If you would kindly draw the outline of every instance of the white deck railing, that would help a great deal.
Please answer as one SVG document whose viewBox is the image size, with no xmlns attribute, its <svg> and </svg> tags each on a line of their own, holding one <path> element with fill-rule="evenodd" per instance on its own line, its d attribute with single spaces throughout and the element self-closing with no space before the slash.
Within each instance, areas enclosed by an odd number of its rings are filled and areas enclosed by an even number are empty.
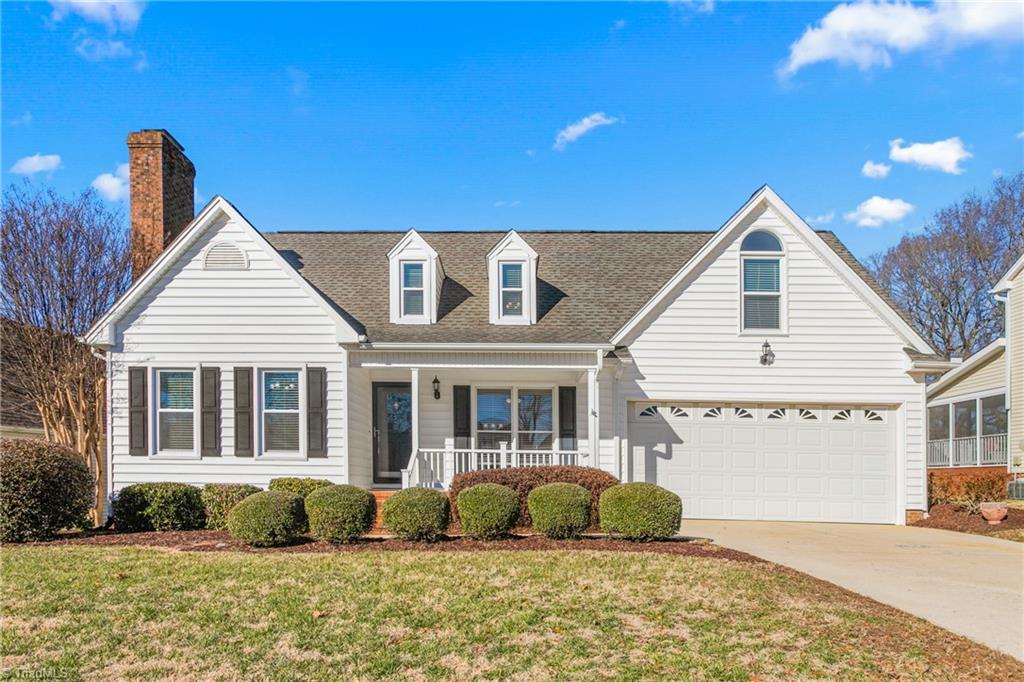
<svg viewBox="0 0 1024 682">
<path fill-rule="evenodd" d="M 408 467 L 402 471 L 402 488 L 419 487 L 448 488 L 453 477 L 460 473 L 489 469 L 558 465 L 589 466 L 589 458 L 585 450 L 513 450 L 503 446 L 497 450 L 485 449 L 462 449 L 451 447 L 436 449 L 420 449 L 411 456 Z"/>
<path fill-rule="evenodd" d="M 996 466 L 1007 464 L 1007 434 L 994 434 L 992 435 L 976 436 L 930 441 L 927 445 L 927 466 L 932 467 Z"/>
</svg>

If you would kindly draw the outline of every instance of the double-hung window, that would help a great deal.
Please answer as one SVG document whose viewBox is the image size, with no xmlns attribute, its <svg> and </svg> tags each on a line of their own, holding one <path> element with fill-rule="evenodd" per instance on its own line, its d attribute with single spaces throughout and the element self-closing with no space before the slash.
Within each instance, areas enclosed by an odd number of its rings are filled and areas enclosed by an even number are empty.
<svg viewBox="0 0 1024 682">
<path fill-rule="evenodd" d="M 195 430 L 194 375 L 193 370 L 157 370 L 159 392 L 157 410 L 158 453 L 191 453 L 195 451 L 194 442 Z"/>
<path fill-rule="evenodd" d="M 424 315 L 424 303 L 425 299 L 424 288 L 424 262 L 401 262 L 401 316 L 406 317 L 416 317 Z"/>
<path fill-rule="evenodd" d="M 296 455 L 300 454 L 300 382 L 298 370 L 265 370 L 262 374 L 262 391 L 263 453 Z"/>
<path fill-rule="evenodd" d="M 502 262 L 500 266 L 500 317 L 521 317 L 523 313 L 523 264 Z"/>
<path fill-rule="evenodd" d="M 512 391 L 508 389 L 489 389 L 479 388 L 477 392 L 477 446 L 482 449 L 498 449 L 501 443 L 505 443 L 508 447 L 512 447 Z"/>
<path fill-rule="evenodd" d="M 741 243 L 741 284 L 742 288 L 741 319 L 742 331 L 781 331 L 783 322 L 781 275 L 782 261 L 782 246 L 778 239 L 770 233 L 762 231 L 756 231 L 749 234 Z"/>
</svg>

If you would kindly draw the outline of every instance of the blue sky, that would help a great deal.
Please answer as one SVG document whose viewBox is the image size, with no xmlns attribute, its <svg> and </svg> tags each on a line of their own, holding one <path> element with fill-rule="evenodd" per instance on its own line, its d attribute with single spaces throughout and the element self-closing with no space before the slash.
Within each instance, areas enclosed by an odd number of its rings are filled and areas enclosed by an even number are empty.
<svg viewBox="0 0 1024 682">
<path fill-rule="evenodd" d="M 69 193 L 95 184 L 112 203 L 127 210 L 118 166 L 127 161 L 126 134 L 139 128 L 166 127 L 180 140 L 197 167 L 198 199 L 226 196 L 260 229 L 716 229 L 761 184 L 768 183 L 814 225 L 835 230 L 861 259 L 894 243 L 945 204 L 1024 167 L 1024 60 L 1020 6 L 780 4 L 699 3 L 559 4 L 315 4 L 5 2 L 2 6 L 2 163 L 4 185 L 22 178 Z"/>
</svg>

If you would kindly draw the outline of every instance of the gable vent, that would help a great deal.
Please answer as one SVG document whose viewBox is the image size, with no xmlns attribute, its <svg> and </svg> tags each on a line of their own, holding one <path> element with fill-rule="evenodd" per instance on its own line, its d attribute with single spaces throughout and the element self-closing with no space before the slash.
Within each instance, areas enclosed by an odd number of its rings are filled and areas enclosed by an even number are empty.
<svg viewBox="0 0 1024 682">
<path fill-rule="evenodd" d="M 247 260 L 245 255 L 239 247 L 232 243 L 225 242 L 212 245 L 207 251 L 204 260 L 204 270 L 229 270 L 231 271 L 247 269 Z"/>
</svg>

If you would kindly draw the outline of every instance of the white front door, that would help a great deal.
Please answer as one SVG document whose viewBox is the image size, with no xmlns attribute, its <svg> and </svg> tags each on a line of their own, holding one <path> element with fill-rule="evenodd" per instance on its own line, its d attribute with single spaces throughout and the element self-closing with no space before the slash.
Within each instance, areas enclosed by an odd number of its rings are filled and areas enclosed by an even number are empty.
<svg viewBox="0 0 1024 682">
<path fill-rule="evenodd" d="M 642 403 L 630 403 L 629 437 L 634 480 L 648 480 L 674 491 L 683 499 L 683 515 L 690 518 L 895 523 L 896 475 L 895 412 L 883 408 L 802 406 L 794 405 L 699 404 L 680 402 Z"/>
</svg>

